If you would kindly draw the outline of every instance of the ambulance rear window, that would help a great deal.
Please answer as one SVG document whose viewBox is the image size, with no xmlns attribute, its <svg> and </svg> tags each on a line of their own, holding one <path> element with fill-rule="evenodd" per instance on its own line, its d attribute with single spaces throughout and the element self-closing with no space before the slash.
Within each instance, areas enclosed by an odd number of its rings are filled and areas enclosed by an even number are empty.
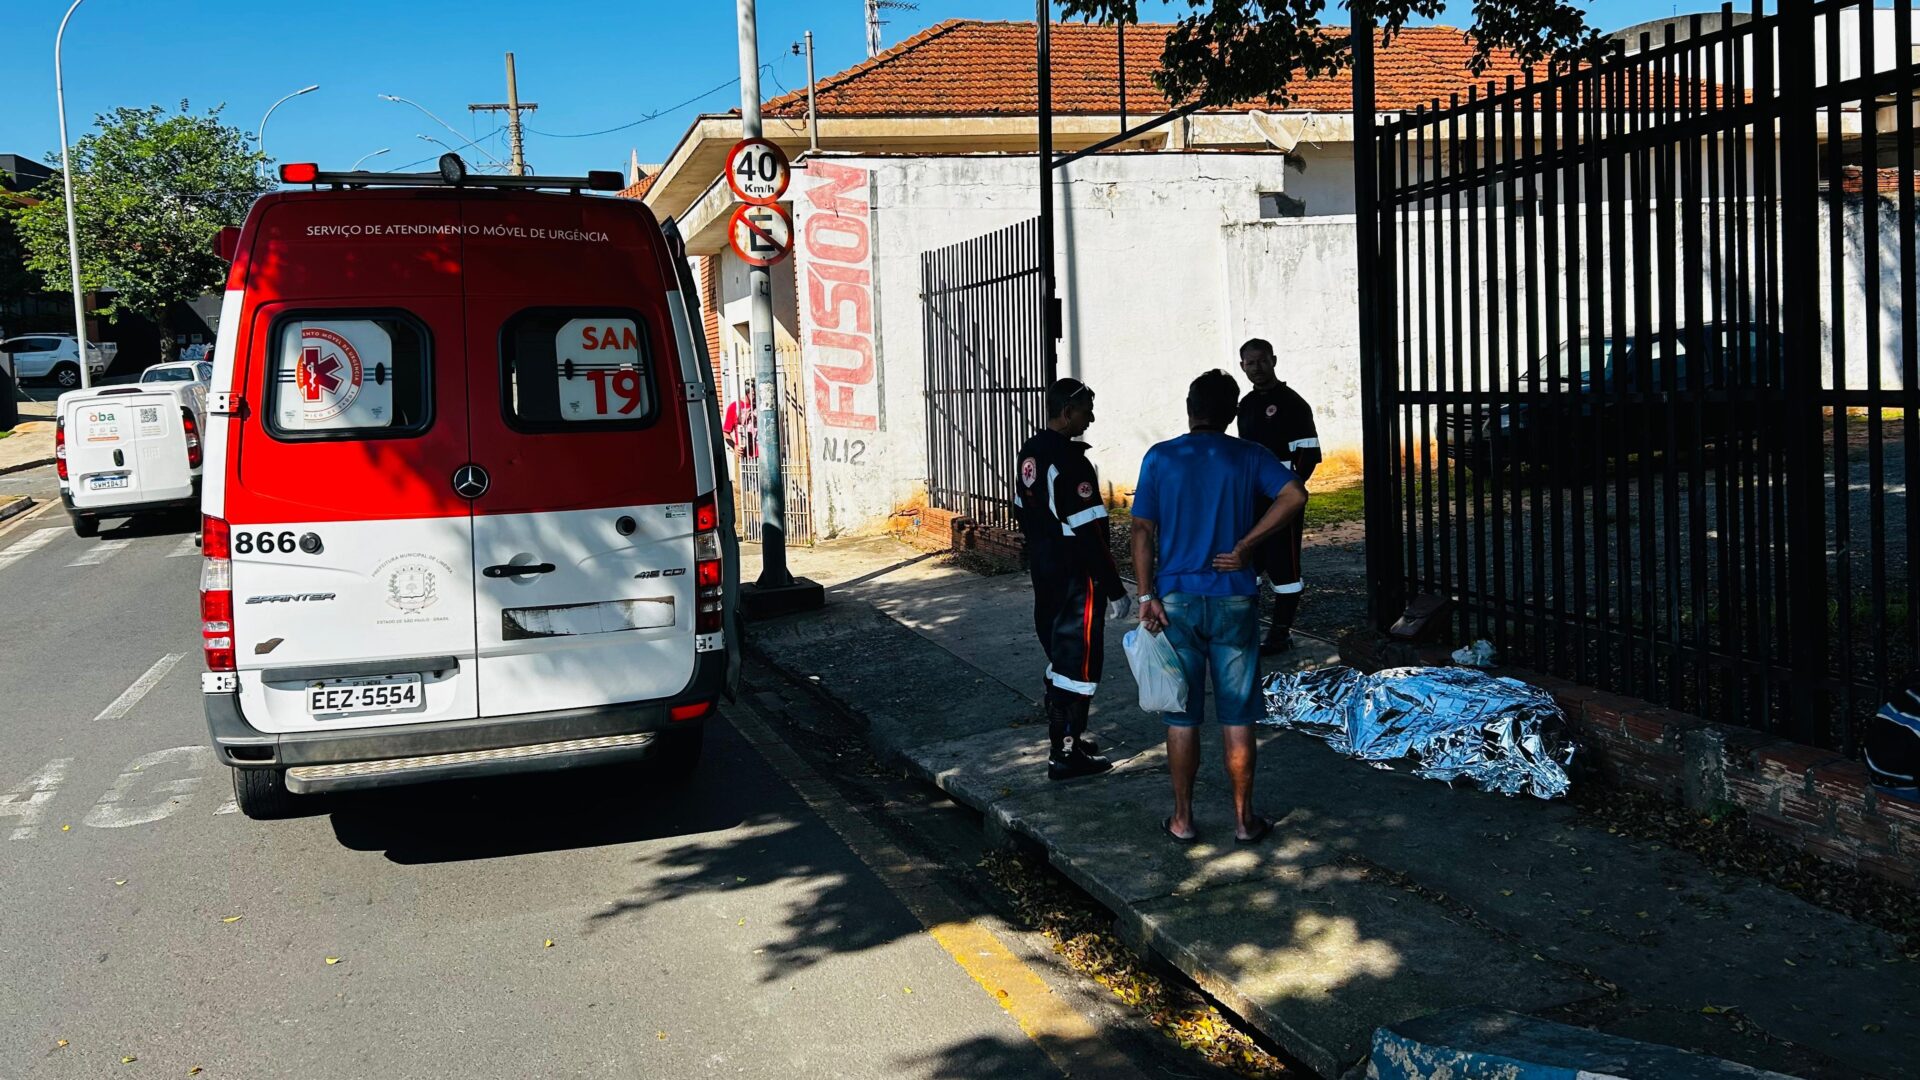
<svg viewBox="0 0 1920 1080">
<path fill-rule="evenodd" d="M 284 439 L 326 439 L 410 436 L 425 430 L 430 420 L 427 332 L 413 318 L 397 313 L 310 311 L 285 314 L 275 321 L 268 367 L 267 423 L 274 436 Z"/>
<path fill-rule="evenodd" d="M 547 309 L 524 310 L 507 321 L 502 333 L 503 402 L 510 424 L 522 430 L 547 432 L 642 427 L 652 422 L 656 412 L 656 392 L 647 347 L 646 323 L 636 311 L 605 309 Z"/>
</svg>

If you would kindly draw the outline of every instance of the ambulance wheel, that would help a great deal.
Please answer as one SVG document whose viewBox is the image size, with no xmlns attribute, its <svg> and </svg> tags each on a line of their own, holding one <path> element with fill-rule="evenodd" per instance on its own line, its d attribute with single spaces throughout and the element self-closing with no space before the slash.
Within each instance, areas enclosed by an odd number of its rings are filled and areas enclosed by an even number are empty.
<svg viewBox="0 0 1920 1080">
<path fill-rule="evenodd" d="M 83 538 L 93 538 L 97 536 L 99 531 L 99 519 L 93 516 L 74 514 L 71 518 L 72 527 L 76 536 Z"/>
<path fill-rule="evenodd" d="M 695 771 L 701 758 L 705 724 L 692 727 L 660 732 L 657 737 L 656 748 L 651 756 L 651 763 L 660 775 L 671 782 L 682 782 Z"/>
<path fill-rule="evenodd" d="M 77 365 L 70 363 L 62 363 L 55 368 L 52 374 L 55 382 L 63 391 L 78 388 L 81 382 L 81 372 Z"/>
<path fill-rule="evenodd" d="M 290 816 L 294 810 L 296 797 L 287 790 L 283 772 L 273 769 L 251 769 L 233 768 L 233 789 L 237 806 L 247 817 L 257 820 L 269 820 Z"/>
</svg>

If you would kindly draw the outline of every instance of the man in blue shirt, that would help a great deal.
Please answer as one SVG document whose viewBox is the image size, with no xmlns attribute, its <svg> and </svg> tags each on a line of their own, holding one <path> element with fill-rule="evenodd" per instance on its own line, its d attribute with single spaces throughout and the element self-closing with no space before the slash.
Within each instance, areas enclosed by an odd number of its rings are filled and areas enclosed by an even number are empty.
<svg viewBox="0 0 1920 1080">
<path fill-rule="evenodd" d="M 1162 825 L 1172 838 L 1183 843 L 1196 839 L 1191 800 L 1199 763 L 1198 725 L 1204 717 L 1206 680 L 1211 675 L 1233 796 L 1237 841 L 1253 844 L 1271 833 L 1273 824 L 1253 811 L 1252 792 L 1257 750 L 1252 725 L 1263 713 L 1259 682 L 1258 580 L 1253 553 L 1299 515 L 1307 499 L 1300 481 L 1265 447 L 1224 434 L 1236 414 L 1240 389 L 1231 375 L 1214 369 L 1193 380 L 1187 399 L 1189 434 L 1152 446 L 1143 462 L 1133 505 L 1131 544 L 1143 629 L 1168 634 L 1188 679 L 1188 713 L 1166 715 L 1168 756 L 1174 794 L 1174 812 Z M 1266 499 L 1272 502 L 1256 521 L 1255 506 Z"/>
</svg>

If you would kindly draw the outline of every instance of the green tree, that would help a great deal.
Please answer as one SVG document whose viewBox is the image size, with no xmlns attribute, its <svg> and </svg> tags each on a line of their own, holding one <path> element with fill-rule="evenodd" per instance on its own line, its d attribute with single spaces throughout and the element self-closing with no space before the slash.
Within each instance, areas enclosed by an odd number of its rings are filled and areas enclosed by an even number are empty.
<svg viewBox="0 0 1920 1080">
<path fill-rule="evenodd" d="M 1326 0 L 1177 0 L 1188 9 L 1168 37 L 1155 80 L 1170 102 L 1217 106 L 1256 101 L 1285 106 L 1292 81 L 1330 76 L 1348 68 L 1352 59 L 1344 15 L 1331 27 L 1322 26 Z M 1466 29 L 1475 47 L 1472 70 L 1484 72 L 1490 53 L 1507 49 L 1527 65 L 1559 64 L 1599 56 L 1605 40 L 1587 25 L 1580 8 L 1562 0 L 1474 0 L 1474 23 Z M 1413 18 L 1435 18 L 1445 9 L 1442 0 L 1345 0 L 1340 7 L 1364 2 L 1389 39 Z M 1105 22 L 1137 23 L 1140 0 L 1061 0 L 1064 13 Z"/>
<path fill-rule="evenodd" d="M 81 137 L 73 148 L 74 187 L 83 290 L 111 290 L 112 302 L 101 313 L 116 319 L 123 313 L 139 314 L 161 327 L 166 356 L 175 350 L 164 319 L 170 306 L 219 289 L 227 269 L 213 247 L 220 228 L 241 223 L 250 204 L 273 185 L 259 170 L 264 159 L 250 148 L 244 132 L 220 121 L 220 107 L 196 115 L 183 100 L 176 114 L 157 106 L 118 109 L 96 118 L 96 129 Z M 38 275 L 49 292 L 71 293 L 62 180 L 57 176 L 32 192 L 41 202 L 7 212 L 26 251 L 26 266 Z"/>
</svg>

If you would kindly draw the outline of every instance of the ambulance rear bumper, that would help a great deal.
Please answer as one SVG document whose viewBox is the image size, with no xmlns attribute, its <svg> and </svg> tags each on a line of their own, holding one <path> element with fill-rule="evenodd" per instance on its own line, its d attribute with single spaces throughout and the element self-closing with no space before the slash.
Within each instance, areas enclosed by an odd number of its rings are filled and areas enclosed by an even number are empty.
<svg viewBox="0 0 1920 1080">
<path fill-rule="evenodd" d="M 203 695 L 211 740 L 222 762 L 237 768 L 285 769 L 289 791 L 301 794 L 395 786 L 441 780 L 595 766 L 648 756 L 661 743 L 660 734 L 696 727 L 705 720 L 673 721 L 673 706 L 716 701 L 725 686 L 726 652 L 697 653 L 694 674 L 682 692 L 672 698 L 571 710 L 411 726 L 296 733 L 263 733 L 247 724 L 235 692 Z"/>
</svg>

